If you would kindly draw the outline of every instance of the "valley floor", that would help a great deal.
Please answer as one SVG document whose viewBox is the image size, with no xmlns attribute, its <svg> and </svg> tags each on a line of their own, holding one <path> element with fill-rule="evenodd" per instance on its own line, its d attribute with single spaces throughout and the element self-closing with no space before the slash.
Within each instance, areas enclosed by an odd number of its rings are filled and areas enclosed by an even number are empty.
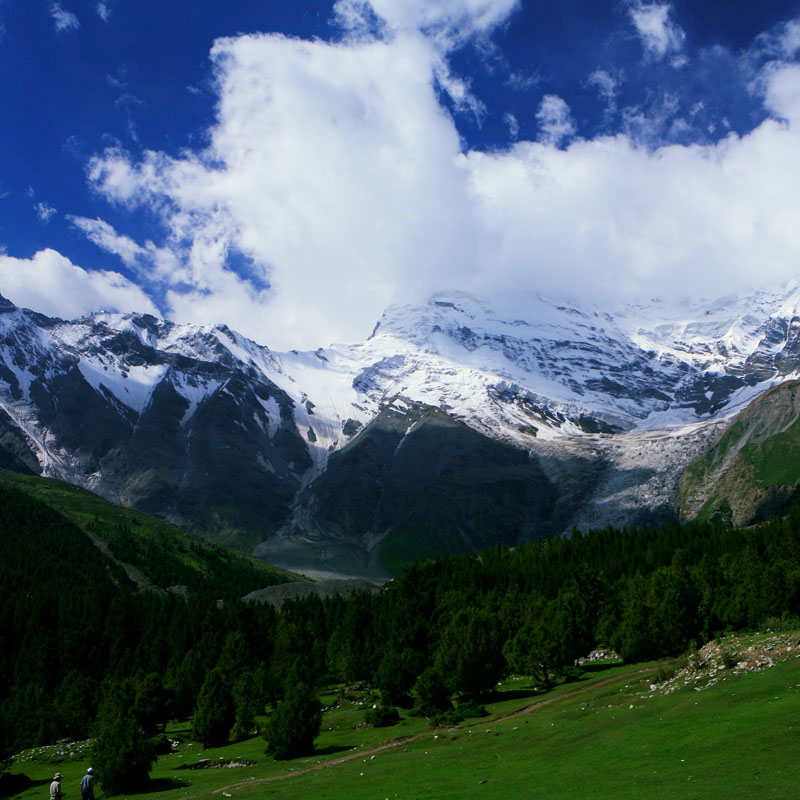
<svg viewBox="0 0 800 800">
<path fill-rule="evenodd" d="M 688 657 L 670 663 L 586 665 L 584 679 L 539 693 L 526 678 L 512 678 L 500 685 L 487 717 L 447 729 L 431 730 L 424 720 L 404 716 L 397 727 L 375 729 L 362 727 L 364 709 L 378 698 L 365 690 L 325 714 L 315 757 L 279 763 L 264 755 L 264 741 L 258 737 L 207 752 L 188 740 L 188 723 L 170 730 L 184 740 L 173 754 L 158 759 L 148 800 L 253 800 L 257 798 L 335 800 L 455 800 L 519 798 L 563 800 L 734 798 L 797 798 L 797 756 L 800 749 L 800 632 L 731 636 Z M 64 774 L 67 799 L 78 794 L 78 781 L 88 763 L 78 747 L 71 758 L 64 747 L 21 753 L 11 770 L 30 774 L 34 784 L 18 797 L 23 800 L 41 799 L 56 768 Z M 227 768 L 190 770 L 185 767 L 202 759 L 258 763 Z M 333 706 L 333 695 L 322 700 Z"/>
</svg>

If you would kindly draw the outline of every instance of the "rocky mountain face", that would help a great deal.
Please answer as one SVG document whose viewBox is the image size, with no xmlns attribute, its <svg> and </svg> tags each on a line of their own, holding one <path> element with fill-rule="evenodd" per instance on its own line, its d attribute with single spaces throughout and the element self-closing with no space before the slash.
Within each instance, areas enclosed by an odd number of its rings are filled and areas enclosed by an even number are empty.
<svg viewBox="0 0 800 800">
<path fill-rule="evenodd" d="M 225 328 L 185 331 L 150 317 L 97 315 L 67 324 L 4 304 L 1 317 L 2 443 L 5 465 L 23 464 L 27 470 L 71 481 L 116 502 L 214 533 L 218 539 L 262 538 L 264 529 L 276 529 L 283 521 L 311 460 L 295 425 L 292 400 L 251 363 L 269 354 Z M 232 354 L 239 346 L 250 363 Z"/>
<path fill-rule="evenodd" d="M 397 399 L 385 406 L 352 442 L 330 455 L 327 468 L 301 495 L 284 535 L 266 540 L 255 552 L 269 561 L 283 562 L 298 558 L 298 544 L 306 550 L 305 559 L 338 565 L 352 571 L 362 569 L 395 571 L 414 558 L 440 553 L 480 551 L 495 542 L 508 544 L 549 535 L 558 530 L 554 516 L 556 490 L 537 461 L 523 449 L 481 434 L 436 407 Z"/>
<path fill-rule="evenodd" d="M 756 399 L 733 419 L 716 442 L 699 458 L 688 466 L 682 478 L 680 512 L 684 519 L 716 519 L 736 525 L 746 525 L 783 510 L 798 497 L 797 485 L 800 481 L 800 381 L 792 380 L 772 388 Z"/>
<path fill-rule="evenodd" d="M 795 287 L 778 294 L 765 293 L 690 307 L 628 306 L 612 313 L 529 298 L 524 320 L 462 293 L 436 296 L 423 305 L 388 308 L 367 342 L 278 354 L 222 326 L 175 325 L 146 315 L 97 313 L 76 321 L 53 319 L 0 302 L 0 466 L 61 478 L 96 491 L 104 497 L 181 523 L 292 569 L 373 574 L 395 570 L 412 556 L 473 550 L 497 541 L 507 544 L 588 526 L 663 520 L 677 515 L 683 468 L 702 455 L 737 409 L 800 371 L 800 291 Z"/>
</svg>

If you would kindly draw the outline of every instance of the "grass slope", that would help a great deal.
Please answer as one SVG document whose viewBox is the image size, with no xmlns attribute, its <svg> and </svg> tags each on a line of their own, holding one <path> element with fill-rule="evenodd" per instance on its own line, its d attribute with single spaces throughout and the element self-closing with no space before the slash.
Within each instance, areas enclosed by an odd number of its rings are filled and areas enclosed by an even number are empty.
<svg viewBox="0 0 800 800">
<path fill-rule="evenodd" d="M 239 596 L 264 587 L 302 579 L 251 557 L 211 544 L 179 527 L 132 509 L 117 506 L 86 490 L 58 480 L 0 470 L 0 485 L 22 492 L 54 509 L 78 525 L 92 540 L 100 550 L 124 568 L 130 579 L 142 587 L 184 585 L 192 592 L 208 592 L 219 597 Z"/>
<path fill-rule="evenodd" d="M 405 800 L 537 799 L 558 800 L 617 800 L 624 797 L 657 800 L 724 798 L 795 798 L 797 794 L 797 756 L 800 746 L 800 646 L 794 646 L 789 658 L 764 671 L 726 675 L 718 682 L 682 685 L 673 692 L 652 691 L 650 685 L 658 665 L 595 667 L 582 682 L 562 685 L 538 697 L 524 678 L 505 682 L 488 718 L 447 730 L 432 731 L 422 720 L 405 717 L 399 726 L 386 729 L 355 728 L 363 719 L 363 709 L 354 705 L 325 713 L 315 757 L 279 763 L 263 755 L 263 740 L 256 738 L 205 753 L 192 743 L 182 744 L 178 753 L 159 759 L 149 800 L 192 800 L 196 798 L 302 800 L 371 800 L 390 797 Z M 67 791 L 74 790 L 87 762 L 79 756 L 56 763 L 26 762 L 13 767 L 34 777 L 34 786 L 18 796 L 21 800 L 39 798 L 56 767 L 65 774 Z M 181 767 L 200 758 L 256 759 L 260 764 L 232 769 L 185 770 Z"/>
<path fill-rule="evenodd" d="M 800 381 L 789 381 L 771 389 L 756 399 L 736 417 L 714 444 L 685 470 L 681 486 L 681 515 L 684 520 L 694 519 L 703 522 L 716 518 L 738 525 L 751 524 L 771 514 L 782 513 L 797 496 L 797 488 L 800 483 Z"/>
</svg>

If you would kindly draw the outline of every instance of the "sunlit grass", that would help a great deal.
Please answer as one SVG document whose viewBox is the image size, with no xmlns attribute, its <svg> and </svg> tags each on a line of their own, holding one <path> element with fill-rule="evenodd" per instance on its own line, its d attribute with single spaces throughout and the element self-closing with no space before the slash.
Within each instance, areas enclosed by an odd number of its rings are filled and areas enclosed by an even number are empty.
<svg viewBox="0 0 800 800">
<path fill-rule="evenodd" d="M 674 800 L 678 798 L 793 798 L 797 796 L 797 762 L 800 746 L 800 645 L 795 656 L 764 671 L 726 676 L 725 680 L 701 692 L 689 685 L 668 695 L 650 688 L 658 665 L 605 665 L 589 670 L 584 678 L 540 693 L 526 677 L 504 681 L 495 699 L 487 704 L 491 716 L 441 730 L 431 730 L 425 720 L 402 715 L 400 725 L 379 729 L 361 727 L 370 695 L 325 713 L 314 756 L 277 763 L 264 753 L 265 742 L 259 737 L 208 751 L 189 741 L 190 729 L 186 723 L 169 730 L 185 740 L 174 754 L 158 759 L 148 800 L 181 800 L 198 797 L 297 800 L 368 800 L 393 797 L 414 800 L 544 798 L 559 800 L 639 798 Z M 36 763 L 23 765 L 36 784 L 20 796 L 24 800 L 39 800 L 56 766 Z M 258 765 L 225 769 L 186 770 L 185 766 L 203 758 L 256 760 Z M 70 798 L 88 761 L 59 763 Z M 742 648 L 762 638 L 751 634 L 738 643 Z"/>
</svg>

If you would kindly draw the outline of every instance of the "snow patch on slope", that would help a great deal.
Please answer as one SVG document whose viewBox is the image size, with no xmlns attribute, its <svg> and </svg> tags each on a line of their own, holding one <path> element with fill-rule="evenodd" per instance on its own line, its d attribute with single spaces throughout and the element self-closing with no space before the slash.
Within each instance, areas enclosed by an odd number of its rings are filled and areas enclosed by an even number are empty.
<svg viewBox="0 0 800 800">
<path fill-rule="evenodd" d="M 169 374 L 171 382 L 177 393 L 187 400 L 188 406 L 180 422 L 182 428 L 194 415 L 200 404 L 208 397 L 220 389 L 224 382 L 219 380 L 201 378 L 194 375 L 173 371 Z"/>
<path fill-rule="evenodd" d="M 123 371 L 98 361 L 82 357 L 78 364 L 78 368 L 86 381 L 97 391 L 102 394 L 104 388 L 112 393 L 115 398 L 138 414 L 142 413 L 149 403 L 155 386 L 162 380 L 168 368 L 166 364 L 134 366 L 129 366 Z"/>
</svg>

